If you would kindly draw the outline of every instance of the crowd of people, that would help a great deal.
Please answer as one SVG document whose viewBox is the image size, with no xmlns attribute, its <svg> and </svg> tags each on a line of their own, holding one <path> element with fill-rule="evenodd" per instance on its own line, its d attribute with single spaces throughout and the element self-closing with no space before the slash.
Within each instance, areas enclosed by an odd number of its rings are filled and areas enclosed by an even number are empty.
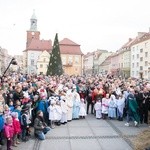
<svg viewBox="0 0 150 150">
<path fill-rule="evenodd" d="M 31 129 L 34 129 L 34 136 L 40 140 L 45 140 L 45 134 L 56 126 L 64 125 L 69 122 L 73 120 L 84 119 L 89 113 L 93 115 L 96 119 L 115 119 L 119 121 L 126 120 L 125 126 L 130 126 L 132 120 L 135 127 L 143 123 L 148 124 L 148 112 L 150 109 L 150 85 L 149 81 L 138 79 L 122 79 L 111 75 L 79 76 L 70 76 L 66 75 L 58 76 L 53 76 L 18 74 L 13 73 L 13 74 L 5 76 L 1 78 L 0 87 L 0 145 L 4 144 L 4 136 L 7 142 L 7 150 L 11 150 L 13 146 L 18 146 L 16 145 L 23 141 L 28 141 L 31 135 Z"/>
</svg>

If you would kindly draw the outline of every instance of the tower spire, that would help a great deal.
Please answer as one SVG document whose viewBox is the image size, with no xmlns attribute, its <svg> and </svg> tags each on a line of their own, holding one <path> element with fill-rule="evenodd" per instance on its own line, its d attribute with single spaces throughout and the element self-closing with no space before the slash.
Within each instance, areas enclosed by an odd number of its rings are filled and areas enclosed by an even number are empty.
<svg viewBox="0 0 150 150">
<path fill-rule="evenodd" d="M 35 14 L 35 10 L 33 10 L 33 13 L 30 20 L 31 23 L 30 27 L 30 31 L 37 31 L 37 18 Z"/>
</svg>

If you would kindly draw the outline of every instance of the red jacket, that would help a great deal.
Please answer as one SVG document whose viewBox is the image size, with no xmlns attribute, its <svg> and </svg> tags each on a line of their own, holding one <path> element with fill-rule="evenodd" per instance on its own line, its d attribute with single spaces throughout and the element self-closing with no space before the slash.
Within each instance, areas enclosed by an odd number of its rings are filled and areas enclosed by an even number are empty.
<svg viewBox="0 0 150 150">
<path fill-rule="evenodd" d="M 14 130 L 14 134 L 22 133 L 21 132 L 21 128 L 20 121 L 13 117 L 13 122 Z"/>
<path fill-rule="evenodd" d="M 8 125 L 10 124 L 5 124 L 4 127 L 4 134 L 6 138 L 12 138 L 14 134 L 14 129 L 13 124 Z"/>
</svg>

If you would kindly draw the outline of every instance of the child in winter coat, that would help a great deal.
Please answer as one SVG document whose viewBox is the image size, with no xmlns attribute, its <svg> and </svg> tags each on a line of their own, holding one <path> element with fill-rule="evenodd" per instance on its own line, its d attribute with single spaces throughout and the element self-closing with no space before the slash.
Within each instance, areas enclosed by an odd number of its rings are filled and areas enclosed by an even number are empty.
<svg viewBox="0 0 150 150">
<path fill-rule="evenodd" d="M 21 131 L 21 127 L 20 122 L 18 118 L 18 113 L 16 112 L 12 112 L 12 114 L 11 114 L 13 118 L 14 134 L 13 141 L 13 146 L 17 147 L 16 143 L 17 144 L 21 143 L 18 141 L 18 135 L 20 135 Z"/>
<path fill-rule="evenodd" d="M 26 142 L 28 140 L 29 132 L 29 126 L 31 122 L 30 120 L 29 109 L 27 106 L 24 106 L 22 109 L 21 121 L 22 133 L 22 140 Z"/>
<path fill-rule="evenodd" d="M 100 99 L 98 100 L 97 101 L 94 106 L 94 108 L 96 112 L 96 119 L 98 119 L 102 118 L 102 104 Z"/>
<path fill-rule="evenodd" d="M 12 139 L 14 135 L 14 130 L 12 117 L 10 116 L 9 115 L 6 119 L 6 122 L 4 126 L 4 134 L 7 140 L 7 150 L 13 150 L 11 149 L 12 143 Z"/>
<path fill-rule="evenodd" d="M 10 101 L 9 104 L 9 108 L 10 112 L 13 112 L 14 110 L 13 101 Z"/>
<path fill-rule="evenodd" d="M 3 111 L 3 107 L 1 105 L 0 110 L 0 145 L 3 145 L 3 132 L 4 124 Z"/>
<path fill-rule="evenodd" d="M 4 106 L 4 113 L 3 118 L 4 116 L 4 121 L 6 124 L 6 119 L 9 115 L 10 116 L 11 113 L 9 108 L 7 104 Z"/>
</svg>

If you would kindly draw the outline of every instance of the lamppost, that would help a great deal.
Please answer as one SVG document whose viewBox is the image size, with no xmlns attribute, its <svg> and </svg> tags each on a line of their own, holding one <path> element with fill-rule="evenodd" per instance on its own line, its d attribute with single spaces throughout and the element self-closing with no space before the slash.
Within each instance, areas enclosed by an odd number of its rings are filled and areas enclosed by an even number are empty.
<svg viewBox="0 0 150 150">
<path fill-rule="evenodd" d="M 4 72 L 2 76 L 2 79 L 4 77 L 11 64 L 13 65 L 17 65 L 17 63 L 15 59 L 16 58 L 12 58 L 9 64 Z"/>
</svg>

